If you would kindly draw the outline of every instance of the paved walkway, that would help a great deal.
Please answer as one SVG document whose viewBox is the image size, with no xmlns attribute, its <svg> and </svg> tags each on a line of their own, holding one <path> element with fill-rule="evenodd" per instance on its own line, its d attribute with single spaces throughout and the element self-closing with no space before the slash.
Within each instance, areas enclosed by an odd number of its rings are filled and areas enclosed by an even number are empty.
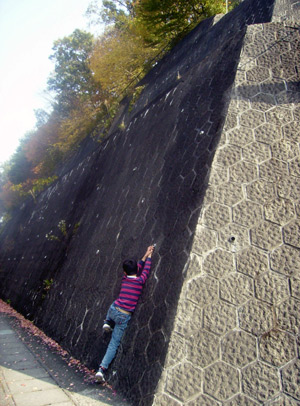
<svg viewBox="0 0 300 406">
<path fill-rule="evenodd" d="M 63 406 L 103 406 L 107 405 L 120 406 L 128 406 L 125 400 L 119 397 L 109 385 L 104 386 L 97 384 L 92 379 L 87 379 L 83 372 L 78 367 L 70 366 L 59 354 L 52 350 L 37 337 L 22 328 L 13 316 L 0 312 L 0 406 L 44 406 L 48 405 Z"/>
</svg>

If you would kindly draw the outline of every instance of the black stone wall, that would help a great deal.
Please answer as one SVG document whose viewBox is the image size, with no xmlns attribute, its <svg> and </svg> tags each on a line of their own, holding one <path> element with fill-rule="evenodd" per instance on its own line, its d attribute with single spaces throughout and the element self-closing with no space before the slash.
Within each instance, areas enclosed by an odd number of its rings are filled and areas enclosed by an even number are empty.
<svg viewBox="0 0 300 406">
<path fill-rule="evenodd" d="M 246 25 L 270 21 L 273 8 L 273 0 L 246 0 L 236 9 L 221 19 L 208 19 L 195 28 L 181 43 L 154 68 L 140 84 L 145 86 L 140 98 L 130 113 L 126 101 L 107 138 L 100 144 L 90 139 L 66 167 L 62 169 L 59 180 L 37 198 L 37 202 L 27 201 L 2 231 L 0 238 L 1 249 L 0 256 L 1 297 L 5 300 L 9 299 L 15 308 L 29 318 L 76 357 L 95 369 L 105 352 L 108 340 L 101 335 L 102 323 L 108 308 L 118 293 L 122 274 L 120 263 L 129 256 L 141 257 L 148 245 L 156 241 L 157 249 L 153 259 L 153 271 L 122 343 L 122 347 L 111 368 L 118 371 L 111 380 L 134 405 L 150 404 L 163 367 L 166 351 L 195 229 L 206 187 L 206 179 L 227 112 L 227 95 L 235 76 Z M 67 232 L 64 236 L 57 224 L 62 220 L 67 224 Z M 52 278 L 54 282 L 49 290 L 45 290 L 45 281 Z M 50 240 L 45 237 L 52 232 L 59 240 Z"/>
</svg>

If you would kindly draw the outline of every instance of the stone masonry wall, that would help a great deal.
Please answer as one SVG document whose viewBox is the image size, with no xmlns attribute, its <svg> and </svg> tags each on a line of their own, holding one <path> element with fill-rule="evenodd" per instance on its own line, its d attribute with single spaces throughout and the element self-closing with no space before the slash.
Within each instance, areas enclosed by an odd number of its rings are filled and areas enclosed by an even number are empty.
<svg viewBox="0 0 300 406">
<path fill-rule="evenodd" d="M 289 405 L 295 406 L 300 404 L 300 165 L 300 48 L 299 21 L 285 19 L 284 23 L 276 22 L 248 26 L 235 79 L 231 92 L 229 108 L 219 144 L 212 163 L 208 186 L 196 230 L 188 268 L 181 295 L 164 371 L 159 386 L 154 405 L 193 406 Z M 279 21 L 278 14 L 273 19 Z"/>
<path fill-rule="evenodd" d="M 204 21 L 159 62 L 140 84 L 145 88 L 132 110 L 125 100 L 108 136 L 101 143 L 89 138 L 81 150 L 61 169 L 58 180 L 33 201 L 28 200 L 13 216 L 0 235 L 0 295 L 89 367 L 96 368 L 105 352 L 109 337 L 102 336 L 102 323 L 108 308 L 118 293 L 122 274 L 120 264 L 128 256 L 142 257 L 148 244 L 157 243 L 153 270 L 110 370 L 110 382 L 134 405 L 145 406 L 154 403 L 181 405 L 259 404 L 277 401 L 292 405 L 300 399 L 297 387 L 297 371 L 299 360 L 299 242 L 299 141 L 298 137 L 299 31 L 294 21 L 280 23 L 281 13 L 287 17 L 299 2 L 286 0 L 276 22 L 270 23 L 274 9 L 274 0 L 246 0 L 231 13 Z"/>
</svg>

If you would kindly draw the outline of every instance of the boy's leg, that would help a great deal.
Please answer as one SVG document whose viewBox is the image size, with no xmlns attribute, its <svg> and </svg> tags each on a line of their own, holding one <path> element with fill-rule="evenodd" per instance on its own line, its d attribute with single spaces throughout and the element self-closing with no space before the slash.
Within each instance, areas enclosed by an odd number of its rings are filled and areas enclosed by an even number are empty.
<svg viewBox="0 0 300 406">
<path fill-rule="evenodd" d="M 106 353 L 102 361 L 100 366 L 104 368 L 105 369 L 107 369 L 114 358 L 126 328 L 129 320 L 130 320 L 130 316 L 124 315 L 128 317 L 125 319 L 124 317 L 124 322 L 120 324 L 119 322 L 116 322 L 114 330 L 113 330 L 110 342 L 106 351 Z"/>
<path fill-rule="evenodd" d="M 100 365 L 102 368 L 107 369 L 114 358 L 116 354 L 118 348 L 123 335 L 131 316 L 126 314 L 122 313 L 115 309 L 113 309 L 114 314 L 115 327 L 112 333 L 111 338 L 109 343 L 105 354 Z"/>
</svg>

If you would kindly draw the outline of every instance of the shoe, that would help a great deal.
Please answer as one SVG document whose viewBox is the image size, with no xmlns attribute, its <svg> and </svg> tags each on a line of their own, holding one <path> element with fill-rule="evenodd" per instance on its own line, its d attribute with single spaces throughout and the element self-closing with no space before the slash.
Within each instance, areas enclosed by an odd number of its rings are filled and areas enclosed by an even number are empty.
<svg viewBox="0 0 300 406">
<path fill-rule="evenodd" d="M 104 332 L 109 332 L 113 331 L 114 325 L 115 327 L 115 322 L 112 320 L 104 320 L 103 329 Z"/>
<path fill-rule="evenodd" d="M 104 371 L 100 368 L 96 374 L 95 375 L 96 381 L 101 383 L 105 382 Z"/>
<path fill-rule="evenodd" d="M 105 332 L 109 332 L 113 331 L 113 329 L 108 323 L 104 323 L 103 327 L 103 331 Z"/>
</svg>

